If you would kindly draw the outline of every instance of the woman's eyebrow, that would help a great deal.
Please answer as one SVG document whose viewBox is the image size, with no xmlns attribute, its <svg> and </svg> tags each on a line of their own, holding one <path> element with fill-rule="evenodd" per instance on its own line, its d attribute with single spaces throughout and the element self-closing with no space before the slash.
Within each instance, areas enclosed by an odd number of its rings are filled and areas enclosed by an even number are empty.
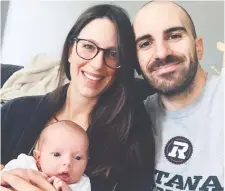
<svg viewBox="0 0 225 191">
<path fill-rule="evenodd" d="M 116 50 L 116 46 L 110 46 L 106 48 L 104 48 L 100 47 L 98 42 L 92 39 L 87 39 L 89 38 L 85 39 L 87 38 L 81 38 L 81 39 L 89 41 L 93 43 L 99 47 L 106 50 Z"/>
</svg>

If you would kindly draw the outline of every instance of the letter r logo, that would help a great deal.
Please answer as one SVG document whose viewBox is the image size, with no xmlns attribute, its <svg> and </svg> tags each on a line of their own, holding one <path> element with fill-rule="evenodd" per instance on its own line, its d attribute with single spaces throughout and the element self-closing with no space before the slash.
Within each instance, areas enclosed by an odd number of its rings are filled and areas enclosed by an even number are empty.
<svg viewBox="0 0 225 191">
<path fill-rule="evenodd" d="M 181 142 L 177 141 L 174 141 L 174 147 L 173 147 L 171 152 L 168 153 L 168 156 L 173 157 L 177 157 L 180 159 L 185 159 L 185 155 L 184 154 L 188 149 L 188 144 L 186 143 Z M 177 155 L 178 152 L 178 156 Z"/>
<path fill-rule="evenodd" d="M 192 144 L 191 143 L 187 138 L 179 136 L 178 136 L 169 140 L 167 144 L 166 145 L 164 152 L 167 159 L 169 161 L 175 164 L 180 164 L 184 163 L 191 157 L 193 150 Z"/>
</svg>

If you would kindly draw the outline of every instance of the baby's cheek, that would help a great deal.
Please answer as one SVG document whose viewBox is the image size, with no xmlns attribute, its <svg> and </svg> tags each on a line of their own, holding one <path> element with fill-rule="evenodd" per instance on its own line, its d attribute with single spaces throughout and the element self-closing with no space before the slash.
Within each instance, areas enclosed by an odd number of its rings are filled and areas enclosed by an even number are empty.
<svg viewBox="0 0 225 191">
<path fill-rule="evenodd" d="M 75 182 L 79 181 L 82 175 L 83 175 L 86 168 L 86 163 L 84 162 L 80 163 L 82 164 L 76 165 L 73 167 L 73 178 Z"/>
<path fill-rule="evenodd" d="M 52 162 L 48 162 L 44 161 L 46 162 L 41 162 L 40 165 L 40 171 L 41 171 L 48 175 L 49 177 L 57 175 L 57 165 Z"/>
</svg>

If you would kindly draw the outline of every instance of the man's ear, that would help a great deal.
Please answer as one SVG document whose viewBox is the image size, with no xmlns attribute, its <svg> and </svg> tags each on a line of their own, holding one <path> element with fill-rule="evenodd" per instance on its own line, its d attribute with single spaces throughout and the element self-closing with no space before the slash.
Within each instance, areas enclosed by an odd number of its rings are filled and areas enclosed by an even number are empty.
<svg viewBox="0 0 225 191">
<path fill-rule="evenodd" d="M 198 36 L 195 40 L 196 49 L 197 53 L 197 56 L 198 60 L 201 60 L 203 55 L 204 48 L 203 47 L 203 39 L 199 37 Z"/>
</svg>

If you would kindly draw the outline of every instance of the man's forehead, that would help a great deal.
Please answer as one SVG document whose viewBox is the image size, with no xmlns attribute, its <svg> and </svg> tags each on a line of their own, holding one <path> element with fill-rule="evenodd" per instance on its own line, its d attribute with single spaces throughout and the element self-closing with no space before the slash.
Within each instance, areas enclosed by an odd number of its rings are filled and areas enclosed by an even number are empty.
<svg viewBox="0 0 225 191">
<path fill-rule="evenodd" d="M 143 35 L 147 32 L 153 31 L 158 32 L 162 32 L 162 31 L 172 27 L 185 27 L 185 14 L 183 10 L 178 6 L 175 4 L 171 2 L 151 2 L 141 9 L 138 13 L 134 21 L 134 29 L 136 38 L 141 35 Z"/>
<path fill-rule="evenodd" d="M 142 8 L 140 9 L 135 18 L 135 19 L 134 23 L 137 20 L 142 19 L 147 15 L 151 15 L 151 17 L 157 17 L 161 15 L 162 16 L 169 16 L 166 14 L 170 13 L 170 14 L 174 13 L 175 15 L 179 14 L 184 11 L 176 4 L 170 1 L 154 1 L 147 4 Z"/>
</svg>

